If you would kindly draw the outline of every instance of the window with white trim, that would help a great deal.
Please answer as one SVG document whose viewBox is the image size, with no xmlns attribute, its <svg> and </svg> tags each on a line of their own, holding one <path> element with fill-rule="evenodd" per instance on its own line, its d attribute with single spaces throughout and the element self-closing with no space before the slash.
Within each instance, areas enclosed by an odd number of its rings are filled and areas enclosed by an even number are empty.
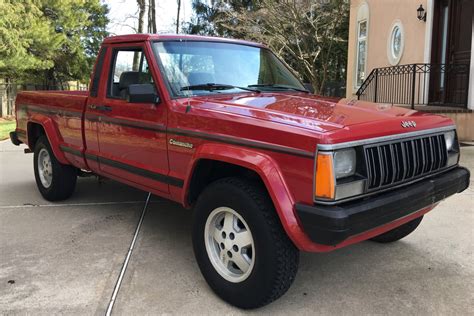
<svg viewBox="0 0 474 316">
<path fill-rule="evenodd" d="M 367 20 L 363 20 L 358 22 L 357 39 L 357 44 L 356 51 L 357 49 L 356 68 L 356 87 L 360 87 L 364 81 L 366 76 L 366 71 L 367 49 Z"/>
<path fill-rule="evenodd" d="M 402 58 L 404 47 L 404 30 L 403 25 L 400 20 L 395 20 L 391 27 L 388 35 L 387 50 L 387 55 L 389 63 L 394 66 L 398 64 Z"/>
<path fill-rule="evenodd" d="M 357 18 L 355 26 L 355 53 L 354 55 L 355 61 L 353 65 L 354 68 L 353 83 L 354 92 L 360 87 L 366 78 L 367 74 L 367 68 L 369 37 L 370 20 L 369 19 L 369 6 L 366 1 L 362 1 L 357 11 Z"/>
</svg>

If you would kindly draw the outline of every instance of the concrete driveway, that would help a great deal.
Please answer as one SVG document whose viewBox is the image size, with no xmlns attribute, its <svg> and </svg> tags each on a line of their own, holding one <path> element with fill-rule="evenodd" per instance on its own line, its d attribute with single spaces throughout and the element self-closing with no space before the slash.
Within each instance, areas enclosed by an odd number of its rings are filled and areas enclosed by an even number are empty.
<svg viewBox="0 0 474 316">
<path fill-rule="evenodd" d="M 5 141 L 0 143 L 0 314 L 104 314 L 111 296 L 144 204 L 146 193 L 108 180 L 100 184 L 95 178 L 79 178 L 75 195 L 67 201 L 53 204 L 42 199 L 35 185 L 32 164 L 33 155 L 23 155 L 23 148 L 16 147 Z M 472 314 L 474 307 L 474 187 L 472 183 L 469 189 L 441 203 L 439 207 L 427 215 L 416 232 L 401 241 L 387 245 L 366 242 L 327 254 L 302 254 L 299 272 L 295 282 L 287 294 L 273 304 L 249 313 L 278 314 L 416 314 L 461 315 Z M 143 314 L 240 314 L 244 312 L 226 304 L 213 294 L 200 274 L 193 255 L 190 235 L 191 227 L 191 213 L 172 203 L 153 196 L 113 310 L 116 315 Z M 474 147 L 465 147 L 462 151 L 462 164 L 474 171 Z"/>
</svg>

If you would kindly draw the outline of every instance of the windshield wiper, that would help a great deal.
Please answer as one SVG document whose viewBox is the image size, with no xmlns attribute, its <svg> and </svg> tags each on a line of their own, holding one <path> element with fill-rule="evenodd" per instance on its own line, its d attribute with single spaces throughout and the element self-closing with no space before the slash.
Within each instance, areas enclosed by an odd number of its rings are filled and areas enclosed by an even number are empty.
<svg viewBox="0 0 474 316">
<path fill-rule="evenodd" d="M 205 84 L 201 84 L 185 86 L 180 89 L 181 91 L 190 90 L 204 90 L 209 91 L 220 90 L 239 89 L 258 93 L 262 92 L 260 90 L 251 88 L 252 87 L 242 87 L 225 84 L 207 83 Z"/>
<path fill-rule="evenodd" d="M 266 87 L 280 89 L 288 90 L 292 90 L 301 92 L 310 93 L 308 90 L 295 87 L 291 86 L 276 84 L 251 84 L 253 85 L 248 85 L 249 88 L 256 87 Z"/>
</svg>

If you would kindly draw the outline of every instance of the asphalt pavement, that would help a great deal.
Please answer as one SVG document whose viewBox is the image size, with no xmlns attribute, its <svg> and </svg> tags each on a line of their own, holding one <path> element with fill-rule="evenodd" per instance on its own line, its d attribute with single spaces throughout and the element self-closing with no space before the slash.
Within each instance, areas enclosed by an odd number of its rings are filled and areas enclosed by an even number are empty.
<svg viewBox="0 0 474 316">
<path fill-rule="evenodd" d="M 474 308 L 474 187 L 472 180 L 469 189 L 444 201 L 434 210 L 426 215 L 420 226 L 413 234 L 398 242 L 384 245 L 371 242 L 365 242 L 326 254 L 302 254 L 297 278 L 287 294 L 272 304 L 257 310 L 248 312 L 237 309 L 220 300 L 209 288 L 200 273 L 193 255 L 191 239 L 191 212 L 174 203 L 156 197 L 152 197 L 112 313 L 116 315 L 163 314 L 273 314 L 284 315 L 293 314 L 354 315 L 371 314 L 410 315 L 472 315 Z M 4 140 L 0 145 L 0 314 L 91 314 L 104 315 L 142 211 L 147 193 L 109 180 L 98 181 L 95 177 L 79 178 L 75 195 L 67 201 L 53 203 L 43 200 L 36 188 L 32 164 L 33 154 L 23 154 L 23 147 L 16 147 Z M 474 147 L 463 147 L 461 163 L 474 173 Z"/>
</svg>

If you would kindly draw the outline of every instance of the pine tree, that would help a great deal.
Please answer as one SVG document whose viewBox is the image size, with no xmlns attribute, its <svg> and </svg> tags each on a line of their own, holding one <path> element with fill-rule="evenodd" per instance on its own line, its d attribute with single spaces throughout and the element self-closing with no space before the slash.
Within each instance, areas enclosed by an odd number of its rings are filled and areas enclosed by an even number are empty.
<svg viewBox="0 0 474 316">
<path fill-rule="evenodd" d="M 57 34 L 52 27 L 51 23 L 44 15 L 37 3 L 37 1 L 27 0 L 20 2 L 16 1 L 0 0 L 0 76 L 8 78 L 16 77 L 29 70 L 43 70 L 51 68 L 54 64 L 53 58 L 54 56 L 53 52 L 60 47 L 61 43 L 60 35 Z"/>
<path fill-rule="evenodd" d="M 21 1 L 7 0 L 0 0 L 0 51 L 0 76 L 19 80 L 38 81 L 44 84 L 53 85 L 61 84 L 70 80 L 76 80 L 87 82 L 101 42 L 106 35 L 107 16 L 108 8 L 100 3 L 100 0 L 25 0 Z"/>
</svg>

